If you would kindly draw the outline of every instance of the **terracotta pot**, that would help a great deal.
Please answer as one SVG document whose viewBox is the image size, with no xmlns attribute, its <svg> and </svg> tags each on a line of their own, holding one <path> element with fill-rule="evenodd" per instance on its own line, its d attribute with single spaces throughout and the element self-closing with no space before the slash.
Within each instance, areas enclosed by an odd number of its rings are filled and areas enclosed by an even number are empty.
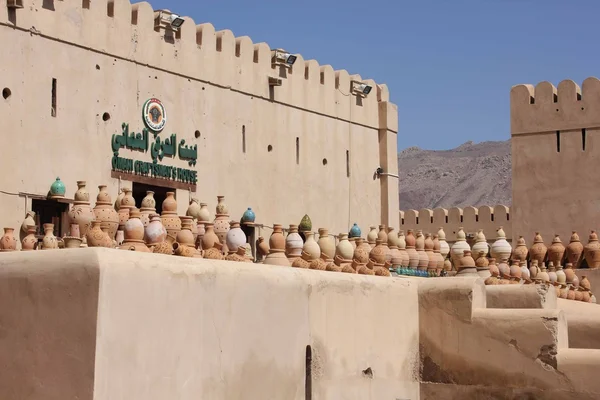
<svg viewBox="0 0 600 400">
<path fill-rule="evenodd" d="M 591 290 L 591 284 L 587 277 L 588 276 L 582 276 L 582 278 L 579 284 L 579 286 L 587 290 Z"/>
<path fill-rule="evenodd" d="M 156 245 L 165 241 L 167 236 L 167 232 L 162 224 L 161 219 L 159 215 L 155 213 L 150 216 L 150 220 L 149 224 L 145 228 L 145 234 L 144 238 L 145 242 L 149 245 Z"/>
<path fill-rule="evenodd" d="M 140 219 L 146 228 L 150 222 L 152 215 L 156 214 L 156 202 L 154 198 L 154 191 L 147 191 L 145 196 L 142 201 L 140 211 L 141 215 Z"/>
<path fill-rule="evenodd" d="M 463 255 L 459 261 L 459 265 L 457 275 L 478 275 L 475 262 L 473 258 L 470 250 L 464 250 Z"/>
<path fill-rule="evenodd" d="M 120 246 L 124 241 L 124 231 L 122 230 L 118 230 L 115 237 L 116 244 Z"/>
<path fill-rule="evenodd" d="M 27 235 L 28 231 L 28 226 L 36 226 L 35 219 L 35 212 L 31 211 L 26 211 L 26 216 L 21 226 L 21 234 Z"/>
<path fill-rule="evenodd" d="M 193 220 L 191 216 L 180 216 L 181 223 L 182 227 L 180 231 L 176 234 L 176 242 L 181 245 L 190 247 L 195 249 L 195 240 L 191 228 L 193 224 Z"/>
<path fill-rule="evenodd" d="M 166 241 L 162 242 L 152 246 L 152 252 L 154 253 L 170 255 L 173 254 L 173 245 Z"/>
<path fill-rule="evenodd" d="M 43 225 L 44 230 L 45 234 L 42 243 L 42 250 L 45 250 L 58 249 L 58 241 L 56 237 L 53 232 L 54 228 L 54 224 L 53 224 L 48 223 Z"/>
<path fill-rule="evenodd" d="M 211 220 L 210 213 L 208 207 L 206 203 L 200 203 L 200 209 L 199 214 L 198 221 L 204 222 L 208 222 Z"/>
<path fill-rule="evenodd" d="M 119 226 L 120 219 L 118 214 L 113 207 L 111 198 L 106 185 L 102 185 L 98 186 L 99 190 L 96 200 L 96 205 L 93 210 L 95 220 L 105 223 L 108 227 L 110 238 L 114 239 Z M 70 236 L 76 236 L 81 237 L 81 230 L 79 235 L 75 235 L 72 231 Z"/>
<path fill-rule="evenodd" d="M 90 205 L 89 198 L 89 194 L 86 189 L 84 180 L 78 182 L 79 189 L 76 193 L 74 204 L 71 208 L 68 213 L 69 222 L 78 224 L 80 228 L 80 235 L 85 236 L 92 222 L 96 217 L 95 213 Z"/>
<path fill-rule="evenodd" d="M 227 205 L 225 203 L 225 197 L 223 196 L 217 196 L 218 203 L 216 207 L 216 214 L 219 215 L 225 215 L 229 213 Z"/>
<path fill-rule="evenodd" d="M 295 259 L 292 263 L 292 267 L 297 268 L 308 269 L 312 260 L 311 258 L 312 256 L 306 252 L 304 250 L 301 254 L 301 257 Z"/>
<path fill-rule="evenodd" d="M 143 239 L 144 239 L 145 232 L 143 224 L 140 219 L 141 214 L 138 209 L 135 208 L 130 211 L 130 219 L 125 223 L 124 235 L 125 239 L 119 248 L 123 250 L 128 250 L 142 252 L 150 252 L 150 249 L 145 244 Z"/>
<path fill-rule="evenodd" d="M 303 251 L 309 255 L 309 259 L 306 261 L 311 261 L 317 259 L 321 255 L 321 250 L 315 238 L 315 234 L 309 231 L 305 233 L 306 240 L 303 246 Z"/>
<path fill-rule="evenodd" d="M 335 255 L 335 245 L 333 239 L 329 237 L 328 230 L 324 228 L 319 228 L 319 237 L 318 244 L 320 248 L 322 253 L 326 254 L 328 258 L 333 259 Z"/>
<path fill-rule="evenodd" d="M 257 240 L 257 242 L 256 246 L 258 251 L 257 252 L 261 257 L 265 257 L 269 252 L 269 248 L 268 244 L 264 238 L 265 237 L 260 236 Z"/>
<path fill-rule="evenodd" d="M 581 244 L 579 236 L 576 231 L 572 231 L 572 236 L 571 234 L 570 242 L 567 246 L 566 251 L 567 262 L 573 264 L 577 269 L 582 261 L 582 255 L 585 247 Z"/>
<path fill-rule="evenodd" d="M 416 239 L 413 234 L 413 230 L 408 230 L 407 234 L 405 238 L 406 244 L 406 251 L 409 257 L 409 267 L 415 269 L 419 266 L 419 254 L 415 248 L 416 243 Z"/>
<path fill-rule="evenodd" d="M 103 246 L 101 247 L 110 248 L 114 248 L 116 243 L 113 243 L 113 239 L 110 238 L 109 233 L 108 227 L 105 223 L 101 223 L 101 232 L 102 230 L 104 236 L 103 241 Z"/>
<path fill-rule="evenodd" d="M 527 263 L 524 261 L 520 261 L 519 263 L 519 267 L 521 270 L 521 278 L 525 280 L 530 280 L 531 277 L 529 269 L 527 267 Z"/>
<path fill-rule="evenodd" d="M 383 265 L 385 262 L 388 249 L 387 246 L 384 246 L 384 242 L 380 239 L 376 239 L 376 245 L 371 251 L 369 255 L 369 259 L 374 261 L 374 263 Z"/>
<path fill-rule="evenodd" d="M 193 219 L 200 220 L 201 214 L 201 207 L 197 199 L 193 198 L 192 198 L 189 203 L 189 204 L 188 208 L 186 212 L 186 216 L 189 216 L 193 218 Z"/>
<path fill-rule="evenodd" d="M 345 233 L 339 233 L 339 242 L 336 248 L 335 255 L 339 257 L 344 260 L 352 260 L 354 254 L 354 250 L 348 239 L 348 235 Z"/>
<path fill-rule="evenodd" d="M 4 234 L 0 240 L 0 250 L 7 252 L 10 251 L 15 251 L 17 248 L 17 240 L 14 235 L 14 228 L 4 228 Z"/>
<path fill-rule="evenodd" d="M 437 233 L 439 241 L 440 241 L 440 253 L 443 257 L 445 260 L 450 252 L 450 247 L 446 240 L 446 236 L 445 232 L 442 227 L 440 227 Z"/>
<path fill-rule="evenodd" d="M 517 241 L 517 245 L 513 253 L 513 257 L 519 260 L 520 261 L 526 261 L 529 251 L 526 245 L 525 239 L 521 235 Z"/>
<path fill-rule="evenodd" d="M 464 251 L 469 251 L 471 250 L 469 245 L 466 241 L 466 236 L 463 228 L 459 226 L 459 229 L 456 235 L 456 240 L 451 249 L 451 259 L 454 266 L 457 270 L 460 265 L 461 260 L 464 256 Z"/>
<path fill-rule="evenodd" d="M 538 273 L 536 278 L 541 281 L 544 282 L 548 283 L 550 282 L 550 278 L 546 267 L 544 263 L 542 263 L 541 266 L 540 270 Z"/>
<path fill-rule="evenodd" d="M 510 276 L 510 267 L 507 262 L 508 262 L 508 259 L 506 258 L 502 258 L 499 263 L 498 266 L 499 273 L 501 277 L 508 276 Z"/>
<path fill-rule="evenodd" d="M 226 243 L 228 248 L 229 254 L 233 254 L 237 252 L 240 247 L 244 248 L 244 252 L 245 252 L 246 236 L 242 229 L 240 227 L 240 222 L 231 221 L 229 230 L 226 236 Z"/>
<path fill-rule="evenodd" d="M 65 244 L 65 248 L 68 249 L 80 248 L 80 247 L 82 243 L 82 239 L 79 237 L 68 236 L 63 238 L 64 244 Z"/>
<path fill-rule="evenodd" d="M 598 240 L 598 236 L 593 229 L 590 234 L 588 244 L 584 248 L 584 256 L 589 268 L 592 269 L 596 269 L 600 267 L 600 244 Z"/>
<path fill-rule="evenodd" d="M 368 234 L 367 235 L 367 241 L 370 246 L 371 244 L 371 248 L 372 248 L 376 245 L 376 241 L 378 237 L 378 232 L 376 226 L 370 226 L 370 230 Z"/>
<path fill-rule="evenodd" d="M 488 255 L 489 251 L 489 246 L 487 242 L 486 238 L 482 229 L 479 229 L 476 234 L 475 237 L 475 243 L 472 248 L 472 254 L 479 256 L 480 252 L 484 251 L 484 257 Z"/>
<path fill-rule="evenodd" d="M 557 282 L 561 284 L 566 284 L 566 275 L 563 269 L 563 267 L 559 264 L 556 268 L 556 270 Z"/>
<path fill-rule="evenodd" d="M 379 240 L 383 241 L 381 242 L 387 244 L 388 239 L 388 235 L 386 230 L 386 226 L 384 225 L 379 225 L 379 230 L 377 235 Z"/>
<path fill-rule="evenodd" d="M 490 258 L 489 261 L 489 266 L 488 266 L 491 276 L 498 277 L 500 274 L 498 267 L 494 258 Z"/>
<path fill-rule="evenodd" d="M 181 230 L 181 220 L 177 214 L 177 203 L 174 192 L 167 192 L 166 197 L 162 204 L 162 208 L 161 221 L 168 234 L 172 235 L 176 237 L 177 233 Z"/>
<path fill-rule="evenodd" d="M 104 241 L 104 233 L 101 229 L 102 221 L 94 220 L 91 227 L 86 234 L 87 246 L 90 247 L 104 247 L 105 242 Z"/>
<path fill-rule="evenodd" d="M 531 279 L 537 279 L 537 277 L 540 271 L 540 269 L 538 266 L 537 261 L 533 260 L 529 268 L 530 274 Z"/>
<path fill-rule="evenodd" d="M 228 232 L 230 228 L 230 220 L 228 214 L 216 214 L 216 217 L 214 221 L 214 232 L 219 238 L 221 244 L 226 244 L 226 237 Z"/>
<path fill-rule="evenodd" d="M 214 231 L 214 227 L 213 223 L 207 222 L 203 225 L 205 225 L 205 233 L 202 239 L 202 249 L 206 250 L 214 247 L 215 243 L 220 243 L 219 237 L 218 237 Z"/>
<path fill-rule="evenodd" d="M 286 256 L 289 258 L 296 258 L 300 257 L 303 249 L 304 243 L 301 236 L 298 232 L 298 226 L 292 224 L 289 229 L 289 233 L 285 239 L 285 244 Z"/>
<path fill-rule="evenodd" d="M 548 260 L 553 262 L 555 266 L 561 265 L 565 252 L 565 247 L 560 239 L 559 235 L 555 235 L 551 245 L 548 249 Z"/>
<path fill-rule="evenodd" d="M 358 263 L 359 264 L 366 264 L 369 260 L 369 255 L 372 250 L 368 244 L 365 245 L 369 248 L 368 249 L 363 246 L 361 242 L 361 244 L 356 246 L 358 247 L 354 250 L 352 259 Z M 362 241 L 362 238 L 358 240 Z"/>
<path fill-rule="evenodd" d="M 530 249 L 529 254 L 531 260 L 537 260 L 539 264 L 545 261 L 546 253 L 547 253 L 547 249 L 539 232 L 536 232 L 534 239 L 534 243 Z"/>
<path fill-rule="evenodd" d="M 275 248 L 271 248 L 263 263 L 268 265 L 287 266 L 291 266 L 289 259 L 286 257 L 284 249 Z M 284 243 L 283 247 L 286 245 Z"/>
<path fill-rule="evenodd" d="M 512 252 L 512 248 L 506 239 L 506 234 L 501 226 L 497 231 L 496 235 L 496 239 L 491 246 L 491 256 L 497 259 L 510 258 Z"/>
<path fill-rule="evenodd" d="M 121 203 L 122 200 L 125 195 L 125 188 L 121 188 L 117 197 L 114 204 L 114 208 L 117 212 L 120 211 Z"/>
<path fill-rule="evenodd" d="M 175 255 L 183 257 L 187 257 L 192 258 L 196 256 L 197 254 L 195 248 L 184 245 L 177 242 L 175 242 L 172 247 Z"/>
<path fill-rule="evenodd" d="M 75 192 L 74 197 L 74 201 L 85 202 L 89 204 L 90 196 L 88 191 L 87 190 L 86 185 L 86 181 L 77 181 L 78 190 Z"/>
<path fill-rule="evenodd" d="M 203 255 L 205 259 L 220 260 L 224 259 L 223 252 L 223 245 L 219 242 L 215 242 L 213 247 L 209 249 L 204 250 Z"/>
</svg>

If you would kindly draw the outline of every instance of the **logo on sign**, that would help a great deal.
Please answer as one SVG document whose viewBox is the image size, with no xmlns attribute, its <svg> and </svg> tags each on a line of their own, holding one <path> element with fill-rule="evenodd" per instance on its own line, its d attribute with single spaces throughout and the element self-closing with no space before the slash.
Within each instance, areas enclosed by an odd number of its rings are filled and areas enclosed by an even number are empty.
<svg viewBox="0 0 600 400">
<path fill-rule="evenodd" d="M 163 130 L 167 120 L 166 111 L 161 101 L 155 98 L 151 98 L 144 103 L 143 110 L 143 119 L 146 126 L 151 130 L 155 132 L 159 132 Z"/>
</svg>

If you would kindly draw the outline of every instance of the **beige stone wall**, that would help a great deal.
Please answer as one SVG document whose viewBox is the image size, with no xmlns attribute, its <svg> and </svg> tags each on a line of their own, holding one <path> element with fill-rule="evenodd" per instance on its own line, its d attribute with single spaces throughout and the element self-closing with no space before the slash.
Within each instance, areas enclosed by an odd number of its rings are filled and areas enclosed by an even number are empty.
<svg viewBox="0 0 600 400">
<path fill-rule="evenodd" d="M 199 179 L 197 193 L 177 189 L 178 213 L 184 213 L 190 196 L 200 198 L 214 212 L 217 195 L 225 195 L 232 218 L 239 219 L 248 206 L 255 210 L 259 224 L 298 223 L 306 212 L 312 217 L 314 228 L 327 227 L 332 233 L 345 232 L 355 222 L 364 228 L 375 223 L 397 226 L 398 192 L 396 179 L 373 179 L 373 171 L 382 164 L 388 172 L 397 173 L 397 107 L 389 101 L 388 87 L 366 80 L 374 88 L 368 97 L 361 99 L 350 93 L 350 81 L 362 77 L 299 57 L 290 71 L 271 68 L 271 51 L 266 43 L 253 44 L 248 37 L 234 37 L 230 30 L 216 31 L 211 24 L 196 25 L 189 17 L 174 38 L 154 30 L 153 11 L 147 2 L 131 4 L 126 0 L 92 0 L 85 9 L 81 0 L 50 1 L 28 0 L 24 9 L 8 10 L 4 0 L 0 2 L 0 34 L 4 43 L 0 71 L 0 90 L 10 89 L 10 98 L 0 98 L 0 112 L 3 122 L 0 162 L 3 171 L 2 192 L 45 195 L 58 175 L 67 185 L 67 197 L 73 198 L 77 180 L 86 180 L 93 199 L 98 184 L 107 184 L 114 201 L 120 187 L 131 186 L 131 182 L 111 178 L 111 135 L 121 133 L 121 123 L 129 123 L 131 131 L 140 132 L 144 126 L 141 118 L 143 102 L 154 96 L 166 106 L 168 121 L 160 137 L 165 138 L 172 133 L 198 147 L 198 162 L 194 168 L 178 158 L 164 160 L 161 164 L 197 170 Z M 19 227 L 30 202 L 24 196 L 0 195 L 0 226 Z M 121 148 L 119 156 L 151 162 L 150 154 Z M 51 80 L 56 79 L 56 117 L 51 116 Z M 282 77 L 283 85 L 269 89 L 268 77 Z M 296 163 L 296 138 L 299 142 L 299 155 Z"/>
<path fill-rule="evenodd" d="M 277 267 L 88 248 L 88 249 L 21 252 L 1 255 L 0 265 L 0 363 L 12 366 L 0 375 L 0 399 L 58 400 L 167 399 L 287 399 L 291 400 L 368 399 L 419 399 L 419 385 L 417 381 L 419 328 L 417 286 L 414 281 Z M 307 370 L 306 346 L 311 346 L 310 378 L 312 396 L 305 397 Z"/>
<path fill-rule="evenodd" d="M 554 234 L 559 234 L 563 241 L 568 241 L 572 230 L 578 231 L 582 240 L 586 240 L 590 229 L 598 229 L 600 218 L 600 205 L 597 193 L 600 178 L 596 172 L 599 164 L 600 130 L 600 80 L 592 77 L 584 81 L 581 88 L 571 80 L 561 81 L 557 88 L 548 82 L 542 82 L 537 85 L 517 85 L 511 89 L 512 190 L 513 232 L 519 233 L 530 241 L 536 230 L 541 233 L 546 242 L 550 241 Z"/>
<path fill-rule="evenodd" d="M 509 207 L 502 205 L 498 205 L 493 207 L 487 206 L 482 206 L 478 208 L 470 206 L 463 208 L 455 207 L 447 209 L 443 208 L 400 211 L 400 229 L 403 229 L 406 233 L 408 229 L 417 230 L 421 230 L 425 233 L 437 234 L 440 227 L 443 227 L 446 234 L 446 240 L 450 243 L 454 242 L 456 238 L 456 232 L 462 227 L 467 235 L 476 233 L 478 229 L 483 229 L 486 239 L 491 243 L 496 237 L 496 231 L 500 226 L 504 230 L 509 241 L 512 236 L 512 222 Z"/>
</svg>

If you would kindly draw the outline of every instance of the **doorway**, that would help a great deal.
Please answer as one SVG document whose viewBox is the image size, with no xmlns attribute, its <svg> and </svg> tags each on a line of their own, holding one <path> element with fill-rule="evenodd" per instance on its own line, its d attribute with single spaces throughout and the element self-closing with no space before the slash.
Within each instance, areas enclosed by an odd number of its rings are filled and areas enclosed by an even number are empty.
<svg viewBox="0 0 600 400">
<path fill-rule="evenodd" d="M 176 190 L 172 188 L 145 184 L 133 182 L 132 187 L 132 194 L 135 199 L 136 207 L 141 207 L 141 203 L 143 199 L 147 194 L 147 191 L 151 191 L 154 192 L 154 197 L 156 201 L 156 212 L 161 215 L 162 211 L 162 204 L 166 197 L 167 192 L 174 192 L 176 195 Z"/>
</svg>

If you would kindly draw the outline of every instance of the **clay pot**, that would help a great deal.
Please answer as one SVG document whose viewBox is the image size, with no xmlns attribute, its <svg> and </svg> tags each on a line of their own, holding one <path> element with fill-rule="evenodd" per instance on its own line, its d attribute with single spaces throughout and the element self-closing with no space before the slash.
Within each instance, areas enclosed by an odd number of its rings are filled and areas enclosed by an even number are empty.
<svg viewBox="0 0 600 400">
<path fill-rule="evenodd" d="M 521 270 L 521 278 L 527 281 L 529 281 L 531 277 L 529 269 L 528 270 L 526 261 L 520 261 L 519 264 L 519 266 Z"/>
<path fill-rule="evenodd" d="M 401 260 L 400 262 L 402 267 L 408 267 L 409 265 L 410 260 L 409 255 L 406 249 L 406 239 L 404 235 L 404 231 L 400 230 L 398 237 L 398 248 L 399 256 Z"/>
<path fill-rule="evenodd" d="M 484 258 L 488 254 L 489 250 L 489 246 L 487 242 L 486 238 L 482 229 L 479 229 L 476 234 L 475 237 L 475 243 L 472 248 L 472 254 L 479 255 L 483 250 L 484 254 Z"/>
<path fill-rule="evenodd" d="M 14 228 L 4 228 L 4 234 L 0 240 L 0 250 L 6 252 L 11 251 L 15 251 L 17 248 L 17 240 L 14 235 Z"/>
<path fill-rule="evenodd" d="M 176 238 L 176 242 L 183 246 L 192 247 L 190 248 L 195 248 L 195 240 L 191 228 L 193 224 L 193 218 L 190 216 L 180 216 L 181 224 L 182 225 L 181 230 L 177 233 Z"/>
<path fill-rule="evenodd" d="M 220 239 L 219 238 L 214 231 L 214 227 L 213 223 L 207 222 L 203 225 L 205 225 L 205 233 L 202 239 L 201 245 L 203 250 L 206 250 L 214 247 L 215 243 L 220 243 Z"/>
<path fill-rule="evenodd" d="M 289 230 L 288 234 L 285 240 L 285 244 L 286 256 L 291 259 L 300 257 L 303 249 L 304 243 L 303 239 L 298 232 L 298 226 L 291 224 Z"/>
<path fill-rule="evenodd" d="M 144 239 L 147 244 L 151 246 L 156 245 L 165 241 L 167 236 L 167 232 L 162 224 L 161 219 L 159 215 L 155 213 L 150 216 L 150 220 L 149 224 L 145 228 L 145 234 Z"/>
<path fill-rule="evenodd" d="M 245 249 L 243 246 L 239 246 L 236 252 L 232 253 L 231 253 L 227 256 L 224 258 L 228 261 L 241 262 L 246 262 L 248 261 L 245 256 Z"/>
<path fill-rule="evenodd" d="M 186 216 L 189 216 L 198 221 L 201 215 L 201 207 L 197 199 L 193 198 L 192 198 L 189 203 L 188 209 L 186 211 Z"/>
<path fill-rule="evenodd" d="M 565 247 L 560 239 L 559 235 L 555 235 L 551 245 L 548 249 L 548 260 L 553 262 L 555 266 L 561 265 L 565 252 Z"/>
<path fill-rule="evenodd" d="M 506 258 L 502 258 L 499 263 L 498 266 L 499 273 L 501 277 L 508 276 L 510 276 L 510 267 L 507 262 L 508 262 L 508 259 Z"/>
<path fill-rule="evenodd" d="M 418 230 L 415 242 L 416 244 L 416 251 L 419 257 L 419 261 L 417 267 L 420 270 L 426 270 L 429 264 L 429 257 L 424 248 L 425 244 L 425 238 L 423 235 L 421 230 Z"/>
<path fill-rule="evenodd" d="M 63 238 L 63 239 L 65 246 L 66 249 L 69 249 L 80 248 L 80 247 L 82 243 L 82 239 L 79 237 L 67 236 Z"/>
<path fill-rule="evenodd" d="M 210 214 L 207 203 L 200 203 L 200 210 L 198 214 L 198 221 L 205 222 L 209 222 L 211 217 L 210 218 Z"/>
<path fill-rule="evenodd" d="M 339 233 L 339 242 L 336 248 L 335 255 L 339 257 L 344 260 L 352 260 L 354 253 L 354 249 L 348 239 L 348 234 L 344 233 Z"/>
<path fill-rule="evenodd" d="M 124 207 L 119 209 L 118 213 L 119 221 L 118 230 L 124 230 L 125 223 L 126 223 L 129 218 L 129 213 L 130 209 L 128 208 L 124 208 Z"/>
<path fill-rule="evenodd" d="M 376 241 L 376 245 L 371 251 L 369 255 L 369 259 L 374 261 L 376 264 L 380 264 L 382 265 L 384 264 L 386 260 L 387 250 L 388 250 L 381 239 L 377 239 Z"/>
<path fill-rule="evenodd" d="M 382 224 L 383 225 L 379 225 L 379 230 L 377 235 L 379 240 L 383 241 L 381 242 L 387 244 L 388 238 L 387 232 L 386 230 L 386 226 Z"/>
<path fill-rule="evenodd" d="M 122 230 L 118 230 L 115 237 L 115 240 L 118 246 L 120 246 L 124 241 L 124 231 Z"/>
<path fill-rule="evenodd" d="M 121 202 L 123 198 L 125 195 L 125 188 L 121 188 L 117 197 L 114 204 L 114 208 L 117 212 L 120 211 Z"/>
<path fill-rule="evenodd" d="M 500 272 L 494 258 L 490 258 L 489 261 L 489 271 L 491 275 L 491 276 L 498 277 L 500 274 Z"/>
<path fill-rule="evenodd" d="M 577 269 L 582 261 L 582 255 L 585 247 L 581 244 L 579 236 L 576 231 L 572 231 L 572 236 L 571 234 L 570 242 L 567 246 L 566 251 L 567 262 L 573 264 Z"/>
<path fill-rule="evenodd" d="M 216 207 L 216 214 L 219 215 L 227 215 L 229 211 L 227 206 L 225 203 L 225 197 L 223 196 L 217 196 L 218 203 Z"/>
<path fill-rule="evenodd" d="M 101 223 L 100 227 L 104 237 L 103 240 L 103 246 L 101 247 L 109 248 L 113 248 L 115 247 L 113 241 L 114 240 L 109 237 L 109 232 L 108 227 L 105 223 Z"/>
<path fill-rule="evenodd" d="M 365 245 L 369 248 L 368 249 L 363 246 L 362 243 L 361 244 L 356 246 L 358 247 L 354 250 L 352 259 L 355 261 L 359 264 L 366 264 L 369 260 L 369 255 L 372 250 L 368 244 Z M 362 241 L 362 238 L 358 240 Z"/>
<path fill-rule="evenodd" d="M 61 199 L 65 197 L 66 189 L 65 185 L 64 184 L 60 179 L 61 178 L 57 177 L 50 187 L 49 196 L 50 199 Z"/>
<path fill-rule="evenodd" d="M 105 223 L 108 227 L 110 238 L 114 239 L 119 226 L 119 215 L 112 205 L 112 201 L 106 185 L 98 185 L 99 191 L 96 200 L 96 205 L 93 210 L 95 220 Z M 76 235 L 71 232 L 71 236 L 76 236 L 80 237 L 81 231 L 79 235 Z"/>
<path fill-rule="evenodd" d="M 48 223 L 43 225 L 44 230 L 45 234 L 42 243 L 42 250 L 45 250 L 58 249 L 58 241 L 56 237 L 53 232 L 54 228 L 54 224 Z"/>
<path fill-rule="evenodd" d="M 26 235 L 28 231 L 28 226 L 34 226 L 36 225 L 35 220 L 35 212 L 31 211 L 26 211 L 26 216 L 21 226 L 21 232 L 19 233 Z"/>
<path fill-rule="evenodd" d="M 240 223 L 235 221 L 231 221 L 229 230 L 226 236 L 226 242 L 229 254 L 237 253 L 239 247 L 243 248 L 245 253 L 245 246 L 247 238 L 245 234 L 240 227 Z"/>
<path fill-rule="evenodd" d="M 259 251 L 257 251 L 260 256 L 265 257 L 268 255 L 269 251 L 269 247 L 265 239 L 261 236 L 257 239 L 257 242 L 256 246 L 258 250 Z"/>
<path fill-rule="evenodd" d="M 301 252 L 301 257 L 295 259 L 292 263 L 292 267 L 297 268 L 308 269 L 312 260 L 311 258 L 312 256 L 305 251 Z"/>
<path fill-rule="evenodd" d="M 320 258 L 317 259 L 312 261 L 309 266 L 309 269 L 325 271 L 327 268 L 327 266 L 329 259 L 326 254 L 322 253 L 320 257 Z"/>
<path fill-rule="evenodd" d="M 205 227 L 204 222 L 197 221 L 197 234 L 196 243 L 201 243 L 202 237 L 204 236 L 205 232 Z M 201 248 L 201 245 L 197 246 Z"/>
<path fill-rule="evenodd" d="M 556 270 L 553 262 L 549 260 L 548 265 L 548 271 L 549 281 L 552 283 L 557 281 L 557 279 Z"/>
<path fill-rule="evenodd" d="M 301 220 L 298 226 L 299 231 L 301 232 L 305 232 L 312 231 L 312 222 L 310 218 L 306 213 Z"/>
<path fill-rule="evenodd" d="M 525 239 L 521 235 L 517 241 L 517 245 L 513 253 L 513 257 L 518 260 L 521 261 L 526 261 L 527 259 L 528 253 L 529 251 L 526 245 Z"/>
<path fill-rule="evenodd" d="M 460 262 L 464 255 L 464 251 L 469 251 L 471 250 L 469 245 L 466 241 L 466 236 L 463 228 L 460 227 L 456 235 L 456 241 L 451 248 L 451 259 L 454 266 L 457 270 L 460 266 Z"/>
<path fill-rule="evenodd" d="M 130 219 L 125 223 L 124 235 L 125 239 L 119 248 L 123 250 L 128 250 L 142 252 L 150 252 L 149 248 L 145 244 L 143 239 L 144 239 L 145 232 L 143 224 L 140 219 L 141 214 L 139 210 L 134 207 L 130 212 Z M 127 195 L 123 198 L 126 199 Z M 122 203 L 122 209 L 123 207 L 123 201 Z"/>
<path fill-rule="evenodd" d="M 557 282 L 564 285 L 567 281 L 566 280 L 566 275 L 564 271 L 562 266 L 559 263 L 556 268 L 556 270 Z"/>
<path fill-rule="evenodd" d="M 256 217 L 254 211 L 249 206 L 242 216 L 241 220 L 240 221 L 241 224 L 254 224 Z"/>
<path fill-rule="evenodd" d="M 156 214 L 156 202 L 154 198 L 154 191 L 147 191 L 145 196 L 142 201 L 140 211 L 141 215 L 140 219 L 145 227 L 147 227 L 151 219 L 151 215 Z"/>
<path fill-rule="evenodd" d="M 502 227 L 499 227 L 496 234 L 496 239 L 491 246 L 491 256 L 497 259 L 502 259 L 504 258 L 509 259 L 512 252 L 512 248 L 506 239 L 506 235 Z"/>
<path fill-rule="evenodd" d="M 263 263 L 268 265 L 287 266 L 291 266 L 289 259 L 285 256 L 285 248 L 284 250 L 285 245 L 282 233 L 274 233 L 270 236 L 277 235 L 281 235 L 282 241 L 283 241 L 282 248 L 275 248 L 271 247 L 268 254 L 265 258 Z M 278 237 L 277 240 L 277 245 L 280 245 Z M 271 238 L 270 241 L 271 244 Z"/>
<path fill-rule="evenodd" d="M 416 239 L 413 234 L 412 230 L 408 230 L 407 234 L 405 238 L 406 244 L 406 251 L 409 257 L 409 267 L 415 269 L 419 266 L 419 254 L 415 248 L 416 243 Z"/>
<path fill-rule="evenodd" d="M 544 263 L 542 263 L 541 266 L 540 270 L 538 273 L 536 278 L 540 281 L 548 283 L 550 282 L 550 278 L 546 267 Z"/>
<path fill-rule="evenodd" d="M 101 229 L 102 222 L 98 220 L 94 220 L 91 227 L 86 234 L 87 246 L 90 247 L 104 247 L 104 233 Z"/>
<path fill-rule="evenodd" d="M 598 240 L 598 236 L 593 229 L 590 234 L 588 244 L 584 248 L 584 256 L 589 268 L 591 269 L 595 269 L 600 267 L 600 244 Z"/>
<path fill-rule="evenodd" d="M 91 224 L 92 220 L 96 219 L 95 213 L 90 205 L 89 198 L 89 193 L 85 187 L 85 181 L 78 181 L 79 190 L 76 193 L 74 204 L 71 208 L 68 213 L 69 222 L 78 224 L 80 228 L 80 234 L 85 236 Z"/>
<path fill-rule="evenodd" d="M 226 244 L 226 237 L 228 232 L 230 228 L 230 222 L 228 214 L 218 214 L 217 212 L 214 222 L 214 230 L 215 234 L 219 237 L 220 244 Z M 226 206 L 223 203 L 219 209 L 218 205 L 216 210 L 221 209 L 227 210 Z M 221 197 L 223 196 L 218 196 Z"/>
<path fill-rule="evenodd" d="M 575 294 L 574 300 L 577 301 L 582 301 L 583 299 L 583 291 L 581 290 L 575 290 L 574 296 Z"/>
<path fill-rule="evenodd" d="M 175 255 L 177 256 L 193 258 L 196 257 L 197 253 L 195 249 L 195 248 L 188 246 L 182 244 L 178 242 L 175 242 L 172 246 Z"/>
<path fill-rule="evenodd" d="M 167 192 L 166 197 L 162 204 L 162 208 L 161 221 L 168 234 L 176 237 L 177 233 L 181 230 L 181 220 L 177 214 L 177 203 L 174 192 Z"/>
<path fill-rule="evenodd" d="M 459 265 L 457 275 L 478 275 L 477 272 L 475 261 L 472 256 L 470 250 L 464 250 L 463 255 L 459 261 Z"/>
<path fill-rule="evenodd" d="M 538 266 L 537 261 L 533 260 L 529 268 L 530 274 L 531 279 L 537 279 L 537 277 L 540 271 L 540 269 Z"/>
<path fill-rule="evenodd" d="M 440 253 L 444 259 L 445 260 L 450 252 L 450 247 L 446 240 L 446 235 L 442 227 L 440 227 L 437 233 L 440 243 Z"/>
<path fill-rule="evenodd" d="M 510 276 L 514 278 L 521 278 L 522 272 L 517 260 L 513 260 L 510 266 Z"/>
<path fill-rule="evenodd" d="M 306 240 L 303 246 L 303 252 L 305 252 L 309 255 L 309 259 L 306 261 L 311 261 L 316 259 L 320 257 L 321 250 L 316 240 L 313 233 L 309 231 L 305 233 Z"/>
<path fill-rule="evenodd" d="M 547 249 L 539 232 L 535 232 L 534 243 L 530 249 L 529 254 L 531 260 L 537 260 L 540 265 L 543 261 L 544 262 L 547 251 Z"/>
<path fill-rule="evenodd" d="M 152 247 L 152 251 L 153 253 L 170 255 L 173 254 L 173 245 L 166 241 L 157 244 L 153 246 Z"/>
<path fill-rule="evenodd" d="M 223 246 L 220 242 L 215 242 L 213 247 L 209 249 L 204 250 L 204 258 L 206 259 L 217 260 L 221 260 L 224 258 L 222 250 L 223 250 Z"/>
<path fill-rule="evenodd" d="M 358 223 L 354 223 L 352 227 L 350 229 L 348 235 L 349 238 L 358 238 L 362 236 L 362 232 L 360 228 L 357 224 Z"/>
<path fill-rule="evenodd" d="M 318 244 L 320 248 L 322 253 L 326 254 L 328 258 L 333 259 L 335 255 L 335 245 L 333 240 L 328 234 L 328 230 L 324 228 L 319 228 L 319 237 Z"/>
<path fill-rule="evenodd" d="M 274 250 L 285 251 L 285 238 L 283 235 L 283 230 L 282 225 L 278 224 L 274 224 L 272 233 L 269 239 L 269 243 L 270 253 Z"/>
<path fill-rule="evenodd" d="M 377 228 L 374 226 L 370 226 L 370 230 L 368 234 L 367 235 L 367 241 L 370 246 L 371 244 L 371 248 L 375 247 L 378 236 Z"/>
<path fill-rule="evenodd" d="M 581 287 L 587 290 L 591 290 L 591 284 L 587 277 L 588 276 L 582 276 L 581 280 L 579 284 L 579 287 Z"/>
</svg>

